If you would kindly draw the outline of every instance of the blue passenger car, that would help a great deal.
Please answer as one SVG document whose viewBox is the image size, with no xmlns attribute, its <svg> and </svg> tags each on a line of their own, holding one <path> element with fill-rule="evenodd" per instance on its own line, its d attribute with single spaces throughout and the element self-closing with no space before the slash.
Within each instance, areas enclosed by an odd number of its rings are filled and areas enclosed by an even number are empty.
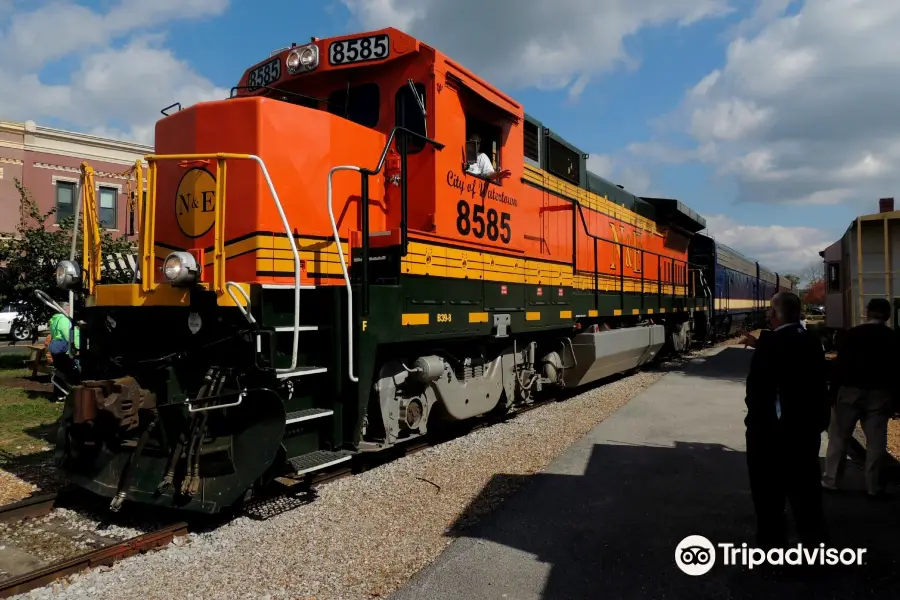
<svg viewBox="0 0 900 600">
<path fill-rule="evenodd" d="M 689 250 L 689 260 L 700 272 L 710 298 L 711 311 L 698 313 L 695 317 L 694 339 L 700 341 L 712 341 L 744 331 L 766 326 L 767 307 L 772 296 L 779 291 L 794 291 L 792 282 L 727 246 L 705 235 L 695 234 L 691 239 Z"/>
</svg>

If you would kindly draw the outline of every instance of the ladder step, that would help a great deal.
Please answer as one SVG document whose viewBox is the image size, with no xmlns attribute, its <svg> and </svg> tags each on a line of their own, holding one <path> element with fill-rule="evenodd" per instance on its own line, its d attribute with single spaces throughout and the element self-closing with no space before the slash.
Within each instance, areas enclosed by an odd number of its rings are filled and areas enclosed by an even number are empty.
<svg viewBox="0 0 900 600">
<path fill-rule="evenodd" d="M 294 290 L 295 286 L 292 284 L 262 284 L 262 289 L 281 290 Z M 302 284 L 298 287 L 302 290 L 308 290 L 317 289 L 315 285 Z"/>
<path fill-rule="evenodd" d="M 314 325 L 300 325 L 297 330 L 301 332 L 314 331 L 318 331 L 319 327 Z M 291 324 L 288 326 L 279 326 L 275 327 L 275 332 L 293 332 L 294 328 Z"/>
<path fill-rule="evenodd" d="M 291 412 L 286 415 L 286 425 L 288 425 L 300 422 L 333 415 L 333 410 L 317 408 L 309 409 Z"/>
<path fill-rule="evenodd" d="M 327 367 L 309 366 L 302 366 L 288 372 L 283 372 L 277 373 L 277 379 L 286 379 L 290 378 L 323 373 L 327 372 Z"/>
<path fill-rule="evenodd" d="M 348 461 L 353 457 L 353 453 L 346 451 L 330 452 L 332 451 L 316 451 L 289 459 L 289 462 L 295 470 L 297 474 L 303 474 L 322 469 L 337 464 Z"/>
</svg>

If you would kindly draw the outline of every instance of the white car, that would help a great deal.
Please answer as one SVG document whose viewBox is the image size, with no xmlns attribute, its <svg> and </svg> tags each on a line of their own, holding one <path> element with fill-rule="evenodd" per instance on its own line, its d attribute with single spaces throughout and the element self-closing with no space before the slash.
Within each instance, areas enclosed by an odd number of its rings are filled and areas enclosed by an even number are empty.
<svg viewBox="0 0 900 600">
<path fill-rule="evenodd" d="M 9 337 L 16 341 L 27 341 L 32 339 L 32 327 L 26 323 L 19 320 L 17 310 L 15 304 L 5 304 L 0 307 L 0 336 Z M 39 333 L 44 333 L 49 332 L 49 324 L 44 324 L 39 329 Z"/>
</svg>

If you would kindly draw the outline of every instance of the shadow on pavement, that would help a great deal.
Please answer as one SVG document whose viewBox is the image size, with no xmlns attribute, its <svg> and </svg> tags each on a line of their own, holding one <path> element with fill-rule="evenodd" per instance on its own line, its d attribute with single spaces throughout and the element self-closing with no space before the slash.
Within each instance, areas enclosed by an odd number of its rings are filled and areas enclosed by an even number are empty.
<svg viewBox="0 0 900 600">
<path fill-rule="evenodd" d="M 520 476 L 496 475 L 447 535 L 501 544 L 504 550 L 478 544 L 473 551 L 488 550 L 491 554 L 482 562 L 483 571 L 466 570 L 468 582 L 493 587 L 508 580 L 513 589 L 502 589 L 508 598 L 765 598 L 774 597 L 857 598 L 898 596 L 900 584 L 895 575 L 900 556 L 897 534 L 900 521 L 896 504 L 874 504 L 856 493 L 823 497 L 835 548 L 867 548 L 867 565 L 820 567 L 814 571 L 788 566 L 782 568 L 723 566 L 719 547 L 715 567 L 706 575 L 694 577 L 683 574 L 674 563 L 675 548 L 686 535 L 702 535 L 714 543 L 752 544 L 755 520 L 746 478 L 745 454 L 717 444 L 676 443 L 674 447 L 594 445 L 583 476 L 539 474 L 493 518 L 467 528 L 471 518 L 483 511 L 481 504 L 495 504 L 492 488 L 503 488 Z M 518 562 L 515 551 L 525 551 L 549 567 L 543 589 L 519 590 L 515 586 L 529 580 L 514 573 L 502 574 L 505 555 Z M 451 597 L 503 597 L 498 586 L 497 594 L 455 589 Z M 447 576 L 455 561 L 449 560 L 442 573 Z"/>
<path fill-rule="evenodd" d="M 753 350 L 746 349 L 742 346 L 726 346 L 717 352 L 706 357 L 693 354 L 688 361 L 673 361 L 662 366 L 661 371 L 679 373 L 689 376 L 705 379 L 730 381 L 744 383 L 746 379 Z"/>
<path fill-rule="evenodd" d="M 730 346 L 710 356 L 695 358 L 687 364 L 670 363 L 662 368 L 682 375 L 666 379 L 665 389 L 625 407 L 549 466 L 546 472 L 528 476 L 497 474 L 446 533 L 456 539 L 433 566 L 421 571 L 395 598 L 464 599 L 687 598 L 900 598 L 900 527 L 900 505 L 896 499 L 876 504 L 865 497 L 861 469 L 848 461 L 844 484 L 855 491 L 822 496 L 834 548 L 866 548 L 863 566 L 757 567 L 722 565 L 722 549 L 716 548 L 716 564 L 708 574 L 692 577 L 682 573 L 675 563 L 675 547 L 688 535 L 702 535 L 714 543 L 753 544 L 755 517 L 749 489 L 743 441 L 743 387 L 752 351 Z M 508 488 L 520 488 L 495 511 Z"/>
</svg>

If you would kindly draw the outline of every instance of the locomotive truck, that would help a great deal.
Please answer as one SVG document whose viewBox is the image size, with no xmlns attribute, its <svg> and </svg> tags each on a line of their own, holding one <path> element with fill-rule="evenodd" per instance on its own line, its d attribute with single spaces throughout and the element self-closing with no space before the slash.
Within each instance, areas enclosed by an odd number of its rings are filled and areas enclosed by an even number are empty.
<svg viewBox="0 0 900 600">
<path fill-rule="evenodd" d="M 693 319 L 711 308 L 711 287 L 688 261 L 690 239 L 705 227 L 705 220 L 677 199 L 638 197 L 587 170 L 585 154 L 524 111 L 520 104 L 436 49 L 394 28 L 292 45 L 246 70 L 229 98 L 166 111 L 155 127 L 156 153 L 146 157 L 147 191 L 142 195 L 141 164 L 137 165 L 138 268 L 132 283 L 103 283 L 98 265 L 97 223 L 89 202 L 83 212 L 85 265 L 63 260 L 56 269 L 59 287 L 82 295 L 80 369 L 72 378 L 58 430 L 57 463 L 75 484 L 109 498 L 114 511 L 127 502 L 211 513 L 240 504 L 272 478 L 288 475 L 301 478 L 426 435 L 432 429 L 486 415 L 502 415 L 547 396 L 645 365 L 664 351 L 682 351 L 690 344 Z M 500 177 L 481 177 L 469 172 L 483 153 Z"/>
</svg>

